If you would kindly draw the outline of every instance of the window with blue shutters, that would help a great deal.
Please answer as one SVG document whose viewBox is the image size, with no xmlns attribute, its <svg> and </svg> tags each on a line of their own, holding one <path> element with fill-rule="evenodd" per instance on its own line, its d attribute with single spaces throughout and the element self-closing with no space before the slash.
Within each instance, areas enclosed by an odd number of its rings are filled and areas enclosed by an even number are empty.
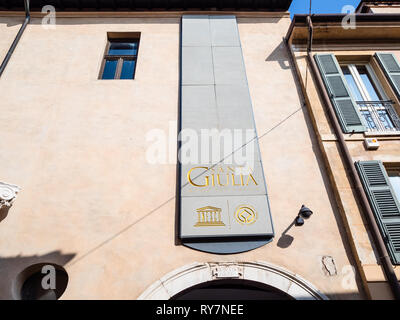
<svg viewBox="0 0 400 320">
<path fill-rule="evenodd" d="M 399 187 L 397 179 L 393 179 L 389 177 L 383 164 L 381 161 L 358 161 L 355 164 L 361 179 L 365 191 L 374 214 L 393 264 L 400 265 L 400 205 L 397 191 Z"/>
</svg>

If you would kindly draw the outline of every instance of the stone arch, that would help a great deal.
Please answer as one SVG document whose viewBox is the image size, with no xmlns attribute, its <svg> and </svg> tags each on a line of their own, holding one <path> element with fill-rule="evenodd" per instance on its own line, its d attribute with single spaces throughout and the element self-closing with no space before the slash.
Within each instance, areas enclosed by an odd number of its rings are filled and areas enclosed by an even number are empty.
<svg viewBox="0 0 400 320">
<path fill-rule="evenodd" d="M 327 300 L 328 298 L 314 287 L 313 285 L 298 275 L 284 269 L 265 262 L 242 262 L 204 263 L 198 263 L 196 262 L 177 269 L 167 274 L 147 288 L 138 298 L 140 300 L 153 300 L 157 299 L 166 300 L 191 287 L 207 282 L 222 279 L 240 279 L 252 281 L 264 284 L 279 290 L 298 300 Z"/>
</svg>

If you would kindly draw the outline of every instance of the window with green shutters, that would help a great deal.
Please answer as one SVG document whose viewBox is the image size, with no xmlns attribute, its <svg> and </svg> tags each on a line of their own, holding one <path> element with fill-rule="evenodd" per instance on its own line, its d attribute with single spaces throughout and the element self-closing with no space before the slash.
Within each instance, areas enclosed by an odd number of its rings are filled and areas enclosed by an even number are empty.
<svg viewBox="0 0 400 320">
<path fill-rule="evenodd" d="M 360 176 L 364 188 L 385 242 L 393 264 L 400 264 L 400 204 L 392 186 L 391 185 L 386 171 L 381 161 L 358 161 L 355 164 Z"/>
<path fill-rule="evenodd" d="M 354 101 L 337 60 L 333 54 L 317 54 L 314 56 L 326 88 L 336 112 L 338 118 L 343 130 L 345 133 L 358 132 L 364 132 L 367 130 L 365 121 L 359 112 L 358 107 Z"/>
<path fill-rule="evenodd" d="M 400 99 L 400 63 L 392 53 L 376 53 L 375 56 L 385 73 L 385 74 L 389 81 L 398 98 Z"/>
<path fill-rule="evenodd" d="M 348 86 L 349 86 L 351 96 L 356 100 L 357 107 L 367 124 L 369 132 L 391 133 L 398 134 L 400 133 L 400 120 L 394 107 L 393 101 L 389 100 L 388 96 L 379 82 L 377 77 L 373 69 L 369 63 L 358 62 L 360 63 L 350 63 L 340 64 L 344 76 Z"/>
</svg>

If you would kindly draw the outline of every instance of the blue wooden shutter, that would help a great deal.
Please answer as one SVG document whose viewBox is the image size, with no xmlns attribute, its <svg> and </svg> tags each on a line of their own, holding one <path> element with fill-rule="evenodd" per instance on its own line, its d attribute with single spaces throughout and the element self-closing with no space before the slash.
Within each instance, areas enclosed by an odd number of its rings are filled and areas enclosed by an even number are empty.
<svg viewBox="0 0 400 320">
<path fill-rule="evenodd" d="M 381 161 L 360 161 L 355 163 L 371 206 L 383 237 L 393 264 L 400 264 L 400 204 L 391 186 L 385 169 Z"/>
<path fill-rule="evenodd" d="M 357 106 L 351 95 L 340 67 L 334 55 L 332 54 L 316 54 L 314 57 L 321 73 L 324 83 L 336 112 L 337 116 L 342 128 L 345 133 L 356 132 L 365 132 L 367 129 L 363 118 L 359 111 Z"/>
<path fill-rule="evenodd" d="M 376 53 L 375 56 L 379 63 L 383 69 L 385 74 L 389 81 L 392 87 L 396 94 L 399 98 L 400 100 L 400 65 L 399 63 L 393 54 L 389 53 Z"/>
</svg>

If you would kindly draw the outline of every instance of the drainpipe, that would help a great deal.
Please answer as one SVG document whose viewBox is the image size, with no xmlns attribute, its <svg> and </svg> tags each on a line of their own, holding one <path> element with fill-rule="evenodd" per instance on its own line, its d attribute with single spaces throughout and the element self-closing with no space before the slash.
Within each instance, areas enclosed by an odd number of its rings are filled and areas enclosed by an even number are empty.
<svg viewBox="0 0 400 320">
<path fill-rule="evenodd" d="M 308 15 L 307 17 L 308 33 L 309 31 L 308 36 L 307 53 L 311 52 L 312 50 L 313 32 L 313 26 L 311 16 L 312 15 Z"/>
<path fill-rule="evenodd" d="M 18 32 L 13 42 L 4 59 L 0 67 L 0 78 L 2 74 L 15 49 L 27 25 L 30 21 L 30 17 L 29 0 L 24 0 L 25 12 L 25 20 Z"/>
<path fill-rule="evenodd" d="M 366 214 L 368 223 L 379 255 L 378 260 L 382 266 L 386 277 L 392 292 L 396 300 L 400 300 L 400 285 L 395 273 L 389 256 L 373 213 L 363 187 L 359 176 L 354 165 L 353 160 L 348 148 L 340 125 L 337 119 L 333 106 L 324 86 L 323 81 L 313 58 L 311 54 L 312 50 L 312 40 L 313 28 L 311 16 L 307 17 L 309 33 L 309 42 L 307 48 L 307 56 L 312 72 L 317 84 L 318 89 L 321 94 L 336 136 L 346 165 L 350 172 L 350 176 L 357 192 L 363 209 Z M 292 61 L 295 61 L 294 53 L 287 37 L 286 40 Z M 303 95 L 302 100 L 305 101 L 304 93 Z"/>
</svg>

